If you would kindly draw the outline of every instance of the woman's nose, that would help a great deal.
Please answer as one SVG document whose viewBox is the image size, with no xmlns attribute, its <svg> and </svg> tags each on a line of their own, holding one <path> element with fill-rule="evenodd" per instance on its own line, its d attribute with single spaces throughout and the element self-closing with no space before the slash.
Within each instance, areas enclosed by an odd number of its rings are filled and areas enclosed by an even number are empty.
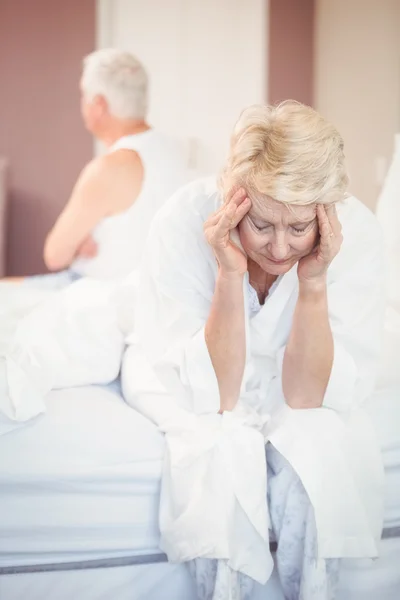
<svg viewBox="0 0 400 600">
<path fill-rule="evenodd" d="M 288 256 L 290 249 L 289 245 L 287 242 L 285 232 L 275 232 L 273 240 L 270 243 L 268 249 L 271 255 L 274 260 L 284 260 Z"/>
</svg>

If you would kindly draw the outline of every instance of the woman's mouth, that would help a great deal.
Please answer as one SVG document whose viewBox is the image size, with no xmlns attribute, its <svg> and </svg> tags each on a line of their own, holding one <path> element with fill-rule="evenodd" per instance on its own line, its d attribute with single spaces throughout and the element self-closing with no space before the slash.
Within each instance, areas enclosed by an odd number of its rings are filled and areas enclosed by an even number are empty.
<svg viewBox="0 0 400 600">
<path fill-rule="evenodd" d="M 278 260 L 268 257 L 267 258 L 268 260 L 273 263 L 279 265 L 285 264 L 287 263 L 289 259 Z"/>
</svg>

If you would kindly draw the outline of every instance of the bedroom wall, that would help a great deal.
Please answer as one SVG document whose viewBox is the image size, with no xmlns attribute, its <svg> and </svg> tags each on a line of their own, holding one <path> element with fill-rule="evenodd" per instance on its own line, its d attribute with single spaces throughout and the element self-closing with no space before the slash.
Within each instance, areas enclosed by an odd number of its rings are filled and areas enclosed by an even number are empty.
<svg viewBox="0 0 400 600">
<path fill-rule="evenodd" d="M 400 44 L 398 38 L 400 27 L 400 3 L 396 0 L 253 0 L 204 0 L 170 0 L 167 7 L 163 0 L 124 0 L 70 0 L 69 4 L 48 0 L 0 0 L 0 155 L 9 156 L 11 164 L 11 184 L 7 265 L 9 274 L 35 273 L 43 269 L 41 253 L 44 237 L 67 199 L 80 168 L 93 154 L 93 142 L 80 125 L 78 83 L 81 57 L 96 46 L 120 45 L 136 52 L 143 60 L 151 73 L 152 95 L 151 120 L 157 126 L 181 137 L 187 148 L 189 162 L 201 173 L 216 171 L 224 159 L 231 127 L 242 107 L 253 102 L 276 101 L 290 96 L 312 104 L 338 125 L 344 134 L 353 190 L 369 206 L 374 207 L 391 156 L 394 133 L 400 130 Z"/>
<path fill-rule="evenodd" d="M 315 101 L 317 109 L 336 124 L 343 135 L 351 178 L 351 191 L 370 207 L 374 209 L 392 153 L 395 133 L 400 130 L 400 2 L 396 0 L 316 0 L 315 41 Z"/>
<path fill-rule="evenodd" d="M 268 92 L 268 102 L 275 103 L 287 99 L 294 99 L 309 105 L 313 105 L 314 80 L 314 26 L 315 0 L 270 0 L 269 17 L 269 51 L 268 74 L 269 79 Z"/>
<path fill-rule="evenodd" d="M 31 274 L 43 271 L 42 251 L 44 238 L 67 199 L 79 171 L 92 154 L 92 140 L 83 129 L 80 119 L 78 85 L 82 56 L 91 51 L 95 44 L 95 0 L 69 0 L 65 2 L 50 0 L 0 0 L 0 154 L 8 157 L 10 165 L 9 182 L 10 186 L 7 245 L 7 272 L 11 275 Z"/>
<path fill-rule="evenodd" d="M 155 126 L 182 139 L 187 148 L 189 163 L 201 174 L 213 173 L 220 168 L 226 155 L 231 130 L 241 110 L 248 104 L 266 102 L 268 81 L 267 72 L 268 0 L 168 0 L 98 0 L 98 20 L 97 31 L 98 47 L 117 46 L 130 50 L 141 59 L 150 73 L 151 89 L 150 122 Z"/>
</svg>

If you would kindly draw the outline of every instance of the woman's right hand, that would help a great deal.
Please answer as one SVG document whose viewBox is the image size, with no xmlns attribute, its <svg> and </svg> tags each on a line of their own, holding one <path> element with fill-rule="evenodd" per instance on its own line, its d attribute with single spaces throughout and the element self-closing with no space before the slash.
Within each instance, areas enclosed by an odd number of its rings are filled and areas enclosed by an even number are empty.
<svg viewBox="0 0 400 600">
<path fill-rule="evenodd" d="M 231 192 L 223 206 L 206 221 L 204 225 L 204 230 L 206 238 L 213 250 L 219 266 L 221 276 L 228 278 L 243 276 L 247 270 L 247 258 L 243 251 L 231 240 L 230 234 L 238 225 L 251 208 L 251 202 L 243 188 Z"/>
</svg>

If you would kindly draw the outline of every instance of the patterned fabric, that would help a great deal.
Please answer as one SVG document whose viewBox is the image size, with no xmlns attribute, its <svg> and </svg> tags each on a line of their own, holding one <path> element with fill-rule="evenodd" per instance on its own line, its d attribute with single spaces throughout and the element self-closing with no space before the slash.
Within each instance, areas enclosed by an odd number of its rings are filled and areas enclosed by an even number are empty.
<svg viewBox="0 0 400 600">
<path fill-rule="evenodd" d="M 317 536 L 313 510 L 303 485 L 291 466 L 272 445 L 268 444 L 266 449 L 268 470 L 268 499 L 273 535 L 279 544 L 276 556 L 276 564 L 283 592 L 286 600 L 334 600 L 339 577 L 339 559 L 321 560 L 316 558 L 317 548 Z M 198 558 L 188 564 L 190 572 L 195 581 L 198 600 L 251 600 L 253 583 L 248 577 L 231 571 L 223 561 Z"/>
<path fill-rule="evenodd" d="M 195 581 L 197 596 L 197 600 L 251 600 L 254 583 L 249 577 L 231 570 L 227 565 L 225 561 L 199 558 L 188 563 L 190 572 Z"/>
<path fill-rule="evenodd" d="M 273 532 L 278 544 L 276 559 L 277 568 L 284 594 L 286 600 L 334 600 L 339 577 L 339 560 L 333 559 L 329 560 L 317 559 L 317 536 L 313 510 L 306 492 L 299 478 L 292 467 L 272 445 L 268 443 L 267 448 L 268 484 L 268 502 Z"/>
</svg>

